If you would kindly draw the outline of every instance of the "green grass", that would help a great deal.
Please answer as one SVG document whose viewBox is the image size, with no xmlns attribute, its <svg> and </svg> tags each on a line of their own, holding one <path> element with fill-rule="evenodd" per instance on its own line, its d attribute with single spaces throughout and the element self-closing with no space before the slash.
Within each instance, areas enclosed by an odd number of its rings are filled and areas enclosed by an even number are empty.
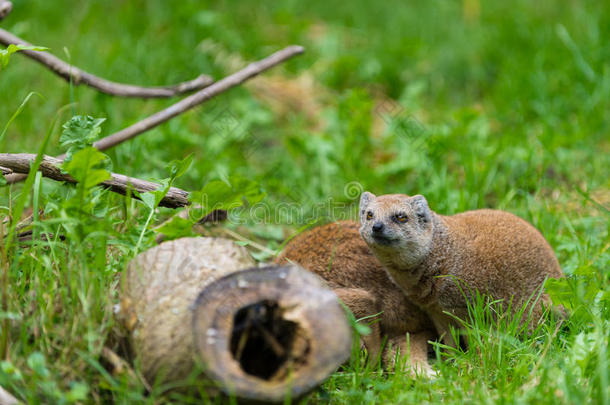
<svg viewBox="0 0 610 405">
<path fill-rule="evenodd" d="M 570 319 L 559 328 L 553 320 L 525 338 L 508 325 L 484 320 L 485 306 L 477 306 L 467 329 L 473 343 L 469 352 L 437 350 L 437 380 L 411 379 L 405 372 L 386 373 L 366 366 L 358 356 L 309 397 L 309 403 L 609 403 L 609 318 L 610 90 L 610 7 L 606 2 L 516 1 L 427 1 L 373 3 L 362 0 L 337 5 L 322 1 L 213 2 L 18 0 L 2 27 L 86 70 L 112 80 L 145 85 L 172 84 L 207 72 L 217 79 L 290 43 L 305 45 L 306 54 L 178 118 L 108 152 L 114 171 L 147 179 L 167 178 L 166 163 L 193 154 L 193 165 L 174 185 L 196 191 L 212 180 L 241 177 L 267 192 L 254 213 L 242 208 L 227 226 L 271 249 L 308 223 L 354 217 L 360 189 L 381 193 L 425 194 L 433 210 L 445 214 L 485 207 L 509 210 L 533 223 L 550 240 L 569 281 L 548 287 L 555 297 L 573 310 Z M 0 384 L 29 403 L 132 402 L 161 403 L 175 398 L 156 385 L 148 396 L 137 377 L 108 374 L 99 353 L 117 327 L 111 310 L 118 301 L 118 282 L 127 261 L 141 248 L 153 246 L 155 233 L 144 227 L 151 210 L 144 204 L 100 190 L 82 191 L 35 177 L 31 184 L 0 188 L 0 217 L 19 216 L 19 202 L 45 212 L 32 226 L 37 242 L 3 245 L 1 254 L 5 305 L 0 314 L 0 330 L 8 345 L 4 363 L 0 363 Z M 43 96 L 31 98 L 0 140 L 0 151 L 36 153 L 50 130 L 46 154 L 62 153 L 59 126 L 51 127 L 56 115 L 61 124 L 77 113 L 106 118 L 101 133 L 105 136 L 171 104 L 172 100 L 115 99 L 84 87 L 73 87 L 17 53 L 0 73 L 0 127 L 6 125 L 30 91 Z M 151 218 L 154 225 L 172 213 L 163 208 Z M 260 260 L 269 256 L 253 249 Z"/>
</svg>

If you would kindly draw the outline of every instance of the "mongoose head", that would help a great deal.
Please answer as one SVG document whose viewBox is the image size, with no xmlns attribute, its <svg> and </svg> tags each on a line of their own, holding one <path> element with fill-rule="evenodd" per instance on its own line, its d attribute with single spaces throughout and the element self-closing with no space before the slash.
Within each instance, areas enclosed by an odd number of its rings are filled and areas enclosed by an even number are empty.
<svg viewBox="0 0 610 405">
<path fill-rule="evenodd" d="M 360 204 L 360 234 L 383 265 L 405 269 L 410 269 L 420 264 L 428 254 L 432 245 L 433 229 L 432 213 L 425 198 L 421 195 L 409 196 L 400 194 L 384 195 L 377 197 L 369 192 L 365 192 L 361 195 Z"/>
</svg>

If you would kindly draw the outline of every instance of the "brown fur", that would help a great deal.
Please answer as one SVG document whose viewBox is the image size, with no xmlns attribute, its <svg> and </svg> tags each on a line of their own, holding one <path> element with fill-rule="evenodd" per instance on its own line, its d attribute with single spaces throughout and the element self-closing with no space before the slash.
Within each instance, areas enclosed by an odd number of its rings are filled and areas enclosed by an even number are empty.
<svg viewBox="0 0 610 405">
<path fill-rule="evenodd" d="M 370 323 L 372 334 L 362 337 L 372 359 L 378 355 L 383 337 L 387 337 L 392 346 L 405 354 L 407 349 L 406 334 L 410 333 L 409 350 L 411 354 L 411 363 L 422 371 L 430 372 L 427 360 L 427 341 L 434 338 L 434 327 L 429 319 L 419 308 L 409 301 L 399 288 L 395 286 L 359 234 L 357 222 L 343 221 L 320 226 L 299 235 L 290 241 L 276 260 L 279 265 L 289 262 L 297 263 L 323 278 L 355 315 L 356 319 L 373 316 L 382 313 L 375 319 L 370 318 L 365 321 Z M 392 363 L 394 351 L 383 355 L 387 363 Z"/>
<path fill-rule="evenodd" d="M 551 248 L 539 231 L 523 219 L 507 212 L 492 210 L 479 210 L 466 212 L 451 216 L 438 215 L 429 208 L 426 199 L 420 195 L 412 197 L 398 194 L 377 197 L 365 191 L 361 198 L 360 210 L 361 220 L 361 235 L 397 285 L 399 285 L 410 299 L 430 315 L 440 335 L 444 335 L 446 344 L 455 344 L 448 336 L 449 326 L 456 324 L 446 311 L 462 319 L 467 317 L 467 298 L 471 299 L 475 290 L 508 304 L 512 300 L 512 310 L 518 310 L 530 299 L 532 314 L 530 326 L 539 320 L 544 308 L 542 304 L 550 301 L 544 293 L 537 301 L 539 290 L 546 278 L 559 278 L 563 275 L 558 262 Z"/>
</svg>

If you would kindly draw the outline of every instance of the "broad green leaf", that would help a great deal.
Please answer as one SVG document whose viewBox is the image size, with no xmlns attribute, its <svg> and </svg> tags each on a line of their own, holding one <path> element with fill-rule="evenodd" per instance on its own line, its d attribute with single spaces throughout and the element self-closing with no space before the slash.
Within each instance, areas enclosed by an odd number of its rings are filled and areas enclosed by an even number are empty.
<svg viewBox="0 0 610 405">
<path fill-rule="evenodd" d="M 274 256 L 274 254 L 270 252 L 264 251 L 254 251 L 250 253 L 254 259 L 259 262 L 263 262 L 267 261 Z"/>
<path fill-rule="evenodd" d="M 157 228 L 155 228 L 155 231 L 164 235 L 166 240 L 171 240 L 183 237 L 195 236 L 196 234 L 192 231 L 193 222 L 175 215 L 173 218 L 168 221 Z"/>
<path fill-rule="evenodd" d="M 87 399 L 89 391 L 89 387 L 85 383 L 81 382 L 73 382 L 67 395 L 66 398 L 71 402 L 85 401 Z"/>
<path fill-rule="evenodd" d="M 13 380 L 19 381 L 18 380 L 23 380 L 23 376 L 20 369 L 15 366 L 14 364 L 9 361 L 4 361 L 0 362 L 0 371 L 4 374 L 8 376 Z"/>
<path fill-rule="evenodd" d="M 14 312 L 10 312 L 0 311 L 0 319 L 20 320 L 22 318 L 21 314 Z"/>
<path fill-rule="evenodd" d="M 226 210 L 241 207 L 246 201 L 250 204 L 254 204 L 260 201 L 264 198 L 265 194 L 256 183 L 247 179 L 239 177 L 232 177 L 226 182 L 219 180 L 214 180 L 209 182 L 199 191 L 191 193 L 189 197 L 189 201 L 204 208 L 204 215 L 214 210 L 221 209 Z"/>
<path fill-rule="evenodd" d="M 46 377 L 50 375 L 50 373 L 46 366 L 46 360 L 43 354 L 39 352 L 33 352 L 27 359 L 27 363 L 28 367 L 34 371 L 38 376 Z"/>
<path fill-rule="evenodd" d="M 142 193 L 138 193 L 134 191 L 135 195 L 140 198 L 149 209 L 153 209 L 158 206 L 161 201 L 165 196 L 169 190 L 171 186 L 170 179 L 164 179 L 160 181 L 160 188 L 156 190 L 148 192 Z"/>
<path fill-rule="evenodd" d="M 170 174 L 170 179 L 175 179 L 181 176 L 188 170 L 192 163 L 194 155 L 190 154 L 181 160 L 174 160 L 169 163 L 168 167 Z"/>
<path fill-rule="evenodd" d="M 209 182 L 203 187 L 201 191 L 191 193 L 189 199 L 191 202 L 199 204 L 207 210 L 216 209 L 225 209 L 241 201 L 241 193 L 235 192 L 230 185 L 220 180 L 214 180 Z"/>
<path fill-rule="evenodd" d="M 574 299 L 574 294 L 573 289 L 569 286 L 567 277 L 560 279 L 550 279 L 546 280 L 545 285 L 545 290 L 551 298 L 554 304 L 563 306 L 569 309 L 572 309 L 572 303 Z"/>
<path fill-rule="evenodd" d="M 90 116 L 83 116 L 79 115 L 73 117 L 62 126 L 63 131 L 59 139 L 61 146 L 68 148 L 66 152 L 66 161 L 71 160 L 73 154 L 77 151 L 92 145 L 98 138 L 101 132 L 101 125 L 105 120 L 105 118 L 94 118 Z"/>
<path fill-rule="evenodd" d="M 369 326 L 358 322 L 354 326 L 355 329 L 359 335 L 368 335 L 371 333 L 371 329 Z"/>
<path fill-rule="evenodd" d="M 108 158 L 105 154 L 92 147 L 89 147 L 76 152 L 73 156 L 71 161 L 63 164 L 63 169 L 65 170 L 86 189 L 88 189 L 110 178 L 110 172 L 105 169 L 104 167 Z"/>
<path fill-rule="evenodd" d="M 150 209 L 154 209 L 155 205 L 155 200 L 156 200 L 155 196 L 153 192 L 149 192 L 147 193 L 141 193 L 139 196 L 143 203 Z"/>
</svg>

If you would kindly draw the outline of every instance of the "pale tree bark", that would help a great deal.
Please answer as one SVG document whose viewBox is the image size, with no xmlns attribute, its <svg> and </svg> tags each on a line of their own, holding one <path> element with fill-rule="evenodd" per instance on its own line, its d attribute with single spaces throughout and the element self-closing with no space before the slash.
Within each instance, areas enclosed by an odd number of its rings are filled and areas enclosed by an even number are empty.
<svg viewBox="0 0 610 405">
<path fill-rule="evenodd" d="M 126 194 L 130 188 L 140 193 L 158 190 L 163 186 L 160 184 L 126 176 L 121 174 L 111 173 L 111 178 L 101 183 L 99 185 L 121 194 Z M 12 154 L 0 153 L 0 166 L 9 169 L 14 173 L 26 174 L 29 173 L 30 167 L 36 158 L 36 154 Z M 59 181 L 64 181 L 70 183 L 76 183 L 76 180 L 68 174 L 63 172 L 60 168 L 62 161 L 54 157 L 44 156 L 39 169 L 42 174 L 45 177 Z M 171 187 L 166 195 L 161 202 L 160 206 L 172 208 L 177 208 L 186 206 L 190 204 L 188 200 L 188 192 L 179 188 Z"/>
<path fill-rule="evenodd" d="M 0 404 L 3 405 L 18 405 L 20 402 L 12 395 L 7 391 L 4 388 L 0 387 Z"/>
</svg>

